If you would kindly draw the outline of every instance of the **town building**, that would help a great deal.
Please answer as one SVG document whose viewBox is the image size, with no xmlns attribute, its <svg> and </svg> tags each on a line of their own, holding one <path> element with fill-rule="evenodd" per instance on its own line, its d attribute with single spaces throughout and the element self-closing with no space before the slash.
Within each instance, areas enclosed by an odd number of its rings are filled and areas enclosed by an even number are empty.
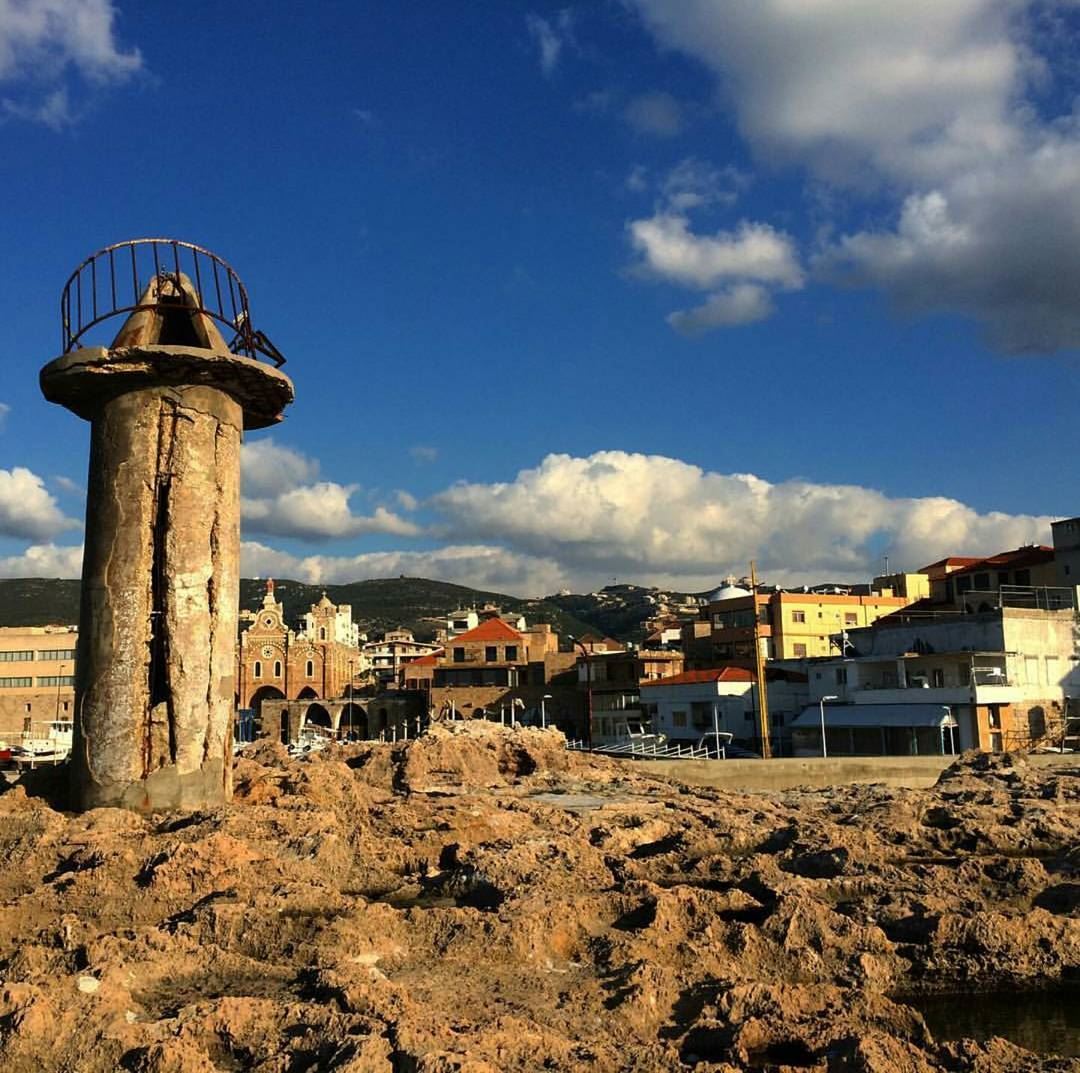
<svg viewBox="0 0 1080 1073">
<path fill-rule="evenodd" d="M 399 627 L 395 630 L 387 631 L 382 638 L 365 643 L 362 647 L 365 667 L 369 667 L 376 684 L 383 687 L 398 683 L 401 668 L 409 662 L 441 650 L 442 646 L 434 643 L 417 641 L 410 630 Z"/>
<path fill-rule="evenodd" d="M 810 708 L 796 721 L 795 751 L 818 756 L 821 750 L 820 704 L 824 704 L 827 748 L 830 754 L 934 751 L 976 748 L 996 752 L 1055 744 L 1067 730 L 1069 717 L 1075 714 L 1080 694 L 1080 629 L 1074 607 L 1051 609 L 1030 606 L 1031 590 L 1001 590 L 993 607 L 979 603 L 980 610 L 964 610 L 950 605 L 912 606 L 849 634 L 847 655 L 809 663 Z"/>
<path fill-rule="evenodd" d="M 34 627 L 0 627 L 0 739 L 11 744 L 26 731 L 34 730 L 33 724 L 72 718 L 74 707 L 74 681 L 76 654 L 77 627 L 72 624 Z"/>
<path fill-rule="evenodd" d="M 649 729 L 649 716 L 642 704 L 641 688 L 646 683 L 669 678 L 682 672 L 684 665 L 683 652 L 662 649 L 645 649 L 635 650 L 594 648 L 577 659 L 577 686 L 585 701 L 584 707 L 590 726 L 590 743 L 594 745 L 614 744 L 626 740 L 630 733 Z"/>
<path fill-rule="evenodd" d="M 262 727 L 262 708 L 268 701 L 306 702 L 312 719 L 329 727 L 333 718 L 322 702 L 345 696 L 366 667 L 349 605 L 334 605 L 325 595 L 303 616 L 301 628 L 294 632 L 285 622 L 283 604 L 275 599 L 274 582 L 270 580 L 254 622 L 241 634 L 238 659 L 238 708 L 251 712 L 257 733 L 277 734 L 277 728 Z"/>
<path fill-rule="evenodd" d="M 755 673 L 745 668 L 730 667 L 685 671 L 673 676 L 641 683 L 642 707 L 653 732 L 664 735 L 669 744 L 696 744 L 704 737 L 716 731 L 723 735 L 730 734 L 733 744 L 758 753 L 761 747 L 760 708 Z M 772 755 L 790 755 L 791 723 L 807 704 L 809 694 L 806 674 L 770 666 L 766 672 Z"/>
<path fill-rule="evenodd" d="M 559 650 L 559 637 L 547 623 L 515 628 L 497 614 L 482 619 L 477 627 L 449 640 L 443 652 L 424 657 L 422 663 L 405 665 L 400 677 L 405 687 L 422 688 L 429 682 L 430 707 L 437 713 L 451 712 L 460 716 L 554 724 L 580 736 L 582 713 L 574 681 L 575 654 Z"/>
<path fill-rule="evenodd" d="M 791 659 L 822 658 L 840 652 L 843 632 L 865 627 L 912 602 L 908 596 L 895 594 L 893 589 L 857 593 L 832 586 L 825 590 L 810 589 L 761 591 L 753 595 L 747 589 L 730 581 L 710 596 L 701 618 L 708 628 L 703 630 L 698 623 L 689 624 L 682 630 L 682 644 L 689 670 L 727 665 L 755 667 L 755 619 L 763 657 L 767 659 Z"/>
<path fill-rule="evenodd" d="M 1056 569 L 1055 585 L 1076 590 L 1080 583 L 1080 516 L 1053 522 L 1051 527 Z"/>
</svg>

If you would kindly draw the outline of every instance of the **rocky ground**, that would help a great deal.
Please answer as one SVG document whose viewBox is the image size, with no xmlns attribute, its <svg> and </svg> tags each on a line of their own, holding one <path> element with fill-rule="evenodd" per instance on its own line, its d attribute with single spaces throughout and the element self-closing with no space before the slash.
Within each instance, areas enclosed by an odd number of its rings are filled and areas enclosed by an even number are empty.
<svg viewBox="0 0 1080 1073">
<path fill-rule="evenodd" d="M 654 779 L 646 769 L 565 752 L 558 733 L 465 723 L 406 745 L 360 744 L 295 762 L 269 743 L 237 763 L 235 804 L 201 814 L 142 817 L 112 809 L 68 816 L 20 785 L 0 794 L 0 1066 L 7 1073 L 44 1070 L 206 1073 L 225 1070 L 474 1073 L 535 1070 L 658 1071 L 816 1070 L 918 1073 L 1080 1070 L 1080 1061 L 1033 1054 L 1004 1041 L 940 1043 L 899 996 L 919 991 L 1042 989 L 1080 982 L 1080 767 L 1037 771 L 1012 758 L 964 757 L 930 791 L 862 787 L 765 795 L 709 791 Z"/>
</svg>

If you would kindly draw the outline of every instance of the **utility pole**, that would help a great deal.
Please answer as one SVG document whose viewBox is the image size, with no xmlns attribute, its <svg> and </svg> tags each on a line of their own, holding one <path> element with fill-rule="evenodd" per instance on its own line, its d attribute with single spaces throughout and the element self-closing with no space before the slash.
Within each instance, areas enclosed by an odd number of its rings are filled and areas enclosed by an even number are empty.
<svg viewBox="0 0 1080 1073">
<path fill-rule="evenodd" d="M 771 759 L 770 729 L 765 668 L 765 662 L 762 652 L 760 640 L 759 616 L 757 600 L 757 581 L 755 560 L 750 562 L 750 572 L 753 618 L 753 637 L 757 685 L 760 733 L 762 744 L 762 758 Z"/>
</svg>

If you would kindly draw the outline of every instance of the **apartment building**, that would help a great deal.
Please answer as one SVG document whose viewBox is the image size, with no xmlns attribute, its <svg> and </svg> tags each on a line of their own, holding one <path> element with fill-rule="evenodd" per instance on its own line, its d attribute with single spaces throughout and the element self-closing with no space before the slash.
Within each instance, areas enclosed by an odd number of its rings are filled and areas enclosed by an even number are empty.
<svg viewBox="0 0 1080 1073">
<path fill-rule="evenodd" d="M 594 745 L 612 744 L 626 739 L 628 731 L 647 726 L 650 717 L 642 703 L 641 689 L 647 683 L 667 679 L 682 672 L 684 667 L 683 652 L 660 649 L 644 649 L 636 650 L 593 648 L 577 659 L 577 685 L 585 700 L 585 710 L 591 717 L 591 740 Z"/>
<path fill-rule="evenodd" d="M 1028 606 L 1024 593 L 1006 594 L 995 607 L 971 612 L 947 606 L 924 609 L 911 608 L 848 635 L 850 647 L 846 655 L 809 664 L 810 707 L 798 720 L 796 737 L 806 753 L 817 755 L 821 747 L 819 703 L 825 702 L 827 745 L 830 753 L 934 752 L 977 748 L 990 751 L 1031 748 L 1054 743 L 1080 699 L 1080 628 L 1074 608 L 1047 609 Z M 1022 606 L 1007 606 L 1011 598 Z"/>
<path fill-rule="evenodd" d="M 74 692 L 77 628 L 74 624 L 36 627 L 0 627 L 0 740 L 13 741 L 33 724 L 72 716 L 74 708 Z"/>
<path fill-rule="evenodd" d="M 755 616 L 763 657 L 767 659 L 792 659 L 823 658 L 840 652 L 842 633 L 862 628 L 910 604 L 915 597 L 895 594 L 892 588 L 864 593 L 845 591 L 832 587 L 821 589 L 759 591 L 754 595 L 739 586 L 727 585 L 712 595 L 702 615 L 703 630 L 700 623 L 689 624 L 682 630 L 682 642 L 689 670 L 726 665 L 754 667 Z"/>
</svg>

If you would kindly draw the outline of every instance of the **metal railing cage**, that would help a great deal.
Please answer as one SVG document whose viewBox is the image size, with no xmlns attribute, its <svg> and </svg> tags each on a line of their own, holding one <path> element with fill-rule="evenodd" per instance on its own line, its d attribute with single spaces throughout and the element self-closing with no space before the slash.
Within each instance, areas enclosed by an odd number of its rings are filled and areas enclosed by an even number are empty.
<svg viewBox="0 0 1080 1073">
<path fill-rule="evenodd" d="M 280 367 L 286 360 L 265 335 L 252 327 L 247 289 L 233 268 L 215 253 L 191 243 L 169 238 L 139 238 L 111 245 L 92 254 L 71 274 L 63 289 L 60 303 L 63 353 L 76 349 L 87 332 L 106 320 L 140 310 L 158 308 L 158 303 L 141 302 L 151 280 L 172 281 L 178 288 L 182 274 L 193 284 L 198 304 L 190 311 L 208 315 L 232 333 L 229 350 L 255 359 L 261 355 Z"/>
</svg>

